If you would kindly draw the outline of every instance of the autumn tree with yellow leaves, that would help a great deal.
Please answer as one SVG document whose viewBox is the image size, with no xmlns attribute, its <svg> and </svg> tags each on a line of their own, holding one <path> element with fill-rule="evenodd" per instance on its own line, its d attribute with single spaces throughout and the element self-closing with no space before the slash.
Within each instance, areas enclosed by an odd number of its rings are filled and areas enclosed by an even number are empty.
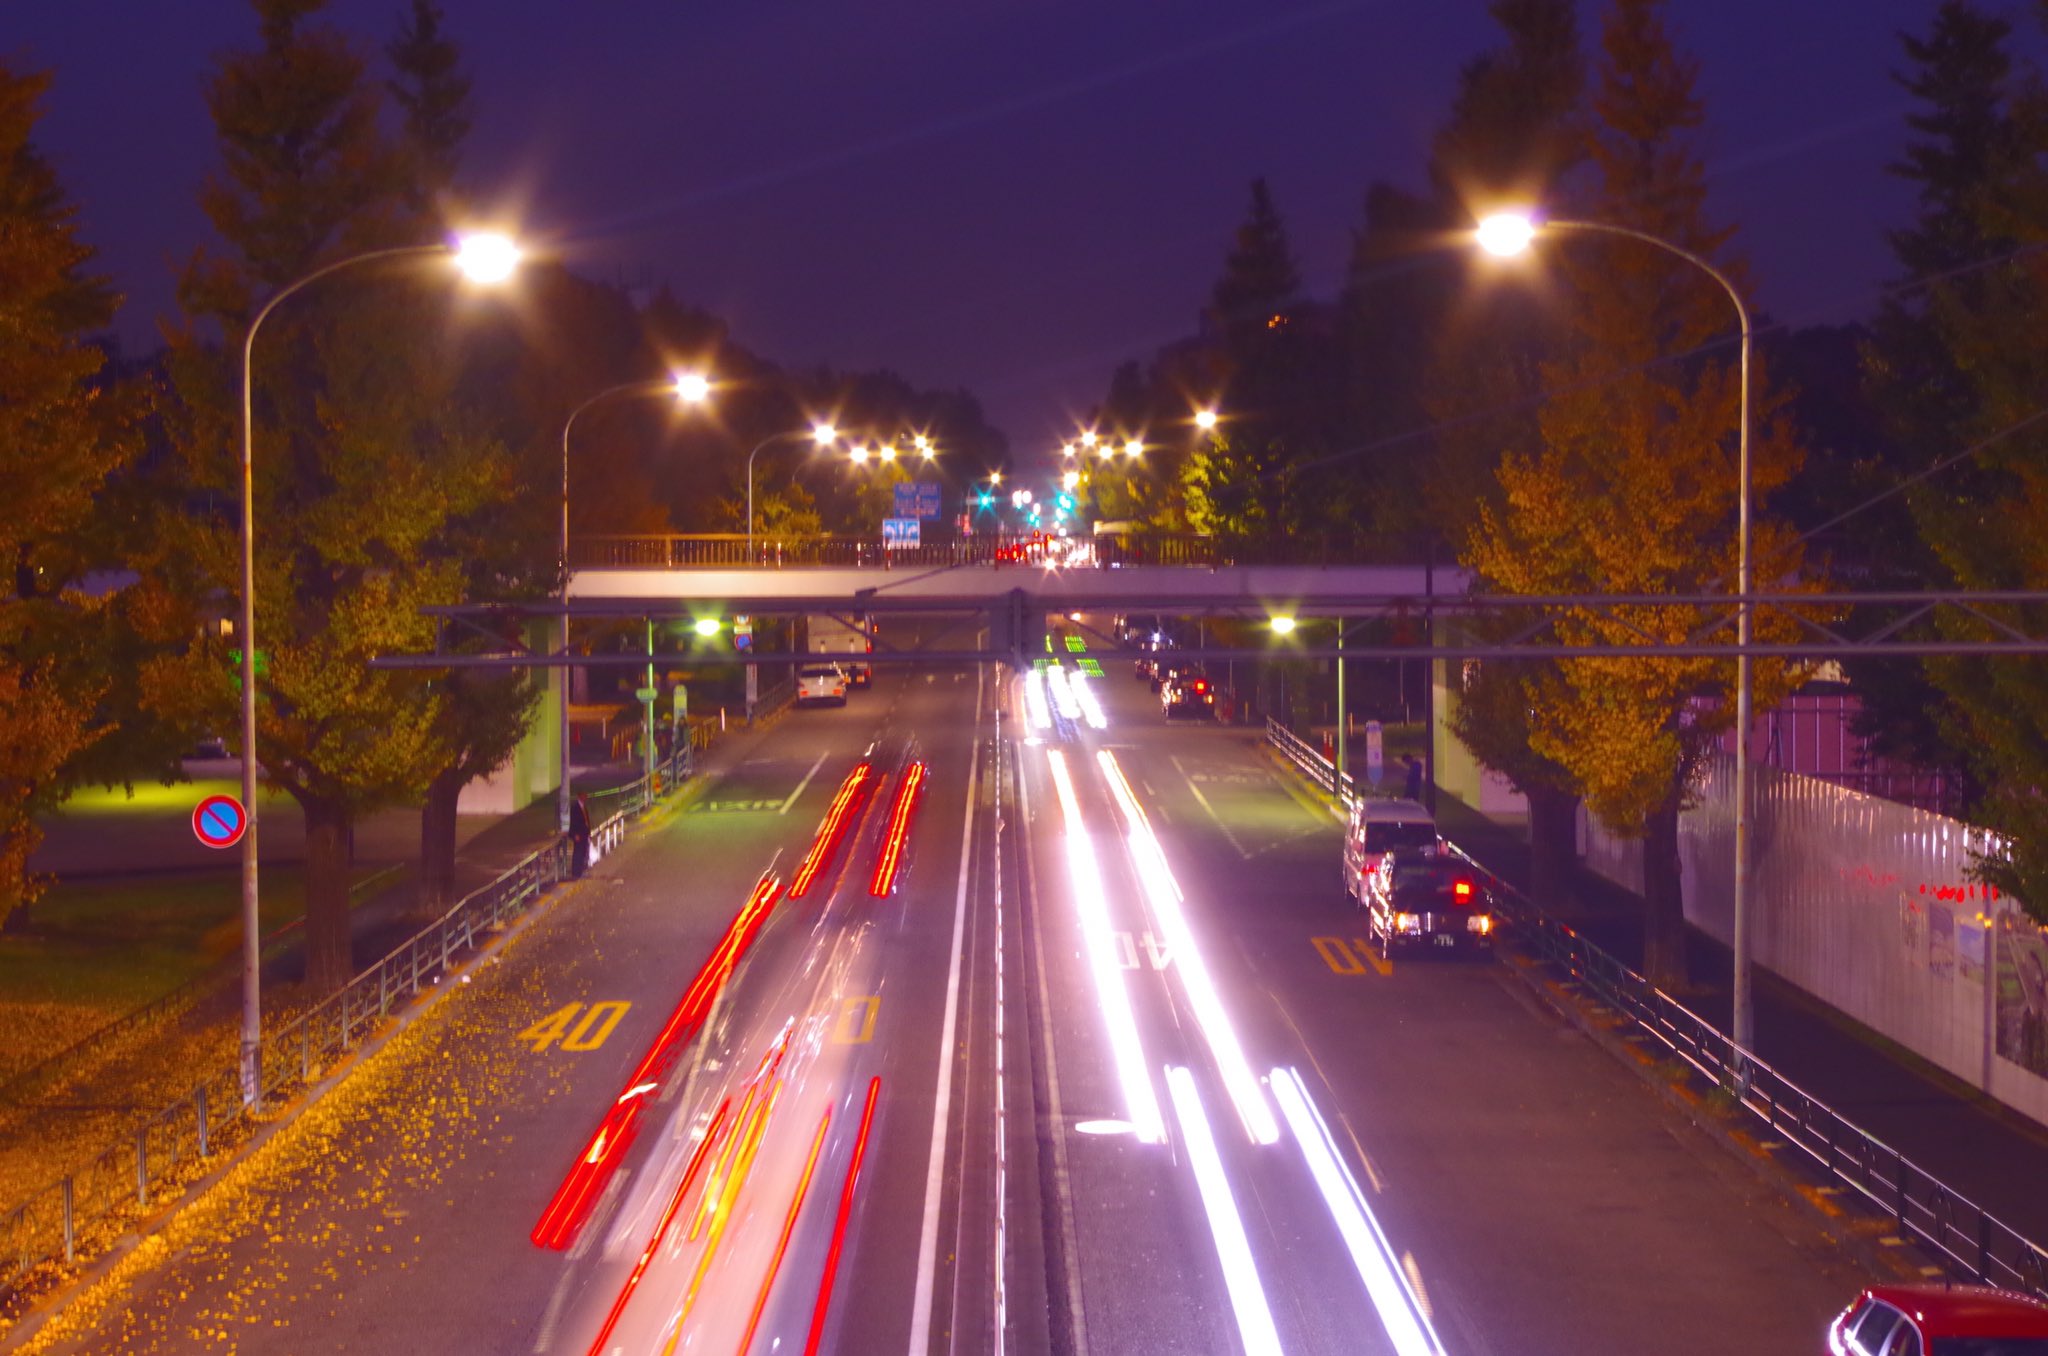
<svg viewBox="0 0 2048 1356">
<path fill-rule="evenodd" d="M 1467 542 L 1465 559 L 1491 590 L 1522 595 L 1684 594 L 1732 591 L 1736 573 L 1738 379 L 1733 308 L 1722 289 L 1698 268 L 1654 246 L 1606 234 L 1559 230 L 1541 242 L 1559 307 L 1576 332 L 1564 356 L 1546 364 L 1538 445 L 1506 452 L 1498 468 L 1499 500 L 1485 507 Z M 1530 748 L 1569 774 L 1591 808 L 1615 829 L 1644 840 L 1645 972 L 1659 984 L 1686 980 L 1677 827 L 1691 774 L 1733 717 L 1733 661 L 1622 657 L 1565 659 L 1525 693 Z M 1692 141 L 1702 121 L 1694 62 L 1673 49 L 1658 0 L 1617 0 L 1604 25 L 1585 126 L 1588 175 L 1575 200 L 1551 205 L 1558 216 L 1633 228 L 1713 260 L 1741 283 L 1727 229 L 1708 224 L 1703 173 Z M 1570 608 L 1556 623 L 1561 641 L 1589 645 L 1683 640 L 1708 622 L 1712 608 Z M 1758 503 L 1788 480 L 1802 456 L 1760 361 L 1752 384 L 1752 486 Z M 1796 575 L 1799 557 L 1788 529 L 1759 516 L 1752 549 L 1780 577 Z M 1757 706 L 1768 710 L 1791 681 L 1783 666 L 1758 664 Z"/>
</svg>

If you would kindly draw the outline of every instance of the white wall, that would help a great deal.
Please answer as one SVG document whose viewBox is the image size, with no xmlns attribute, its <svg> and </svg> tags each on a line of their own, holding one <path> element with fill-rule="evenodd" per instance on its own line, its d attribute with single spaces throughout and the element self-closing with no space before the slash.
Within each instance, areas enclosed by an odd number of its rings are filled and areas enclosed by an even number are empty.
<svg viewBox="0 0 2048 1356">
<path fill-rule="evenodd" d="M 2048 1026 L 2048 990 L 2032 957 L 2048 954 L 2048 936 L 2008 898 L 1997 898 L 1967 877 L 1973 855 L 1996 847 L 1993 836 L 1960 822 L 1774 768 L 1757 768 L 1751 931 L 1754 962 L 2034 1119 L 2048 1124 L 2048 1081 L 2041 1034 Z M 1733 759 L 1718 758 L 1706 768 L 1694 807 L 1682 814 L 1679 834 L 1688 921 L 1725 944 L 1732 940 Z M 1640 848 L 1588 820 L 1580 837 L 1588 866 L 1630 888 L 1640 888 Z"/>
</svg>

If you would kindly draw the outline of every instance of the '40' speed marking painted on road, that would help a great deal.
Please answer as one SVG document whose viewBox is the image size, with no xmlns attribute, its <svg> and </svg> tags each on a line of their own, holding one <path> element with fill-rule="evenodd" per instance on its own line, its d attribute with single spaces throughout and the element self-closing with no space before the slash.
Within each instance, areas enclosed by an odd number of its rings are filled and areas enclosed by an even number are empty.
<svg viewBox="0 0 2048 1356">
<path fill-rule="evenodd" d="M 1364 938 L 1347 938 L 1332 936 L 1311 937 L 1311 942 L 1328 967 L 1335 973 L 1341 975 L 1362 975 L 1370 969 L 1384 976 L 1391 974 L 1391 964 L 1381 960 L 1373 943 Z"/>
<path fill-rule="evenodd" d="M 532 1044 L 535 1053 L 542 1053 L 558 1041 L 562 1050 L 580 1052 L 597 1050 L 613 1031 L 630 1006 L 629 1001 L 613 1000 L 588 1005 L 573 1001 L 523 1030 L 516 1039 Z"/>
</svg>

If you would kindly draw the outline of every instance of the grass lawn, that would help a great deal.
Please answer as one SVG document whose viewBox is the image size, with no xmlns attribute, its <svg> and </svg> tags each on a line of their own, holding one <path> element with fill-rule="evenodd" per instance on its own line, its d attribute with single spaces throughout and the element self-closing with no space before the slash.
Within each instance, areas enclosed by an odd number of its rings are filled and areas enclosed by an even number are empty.
<svg viewBox="0 0 2048 1356">
<path fill-rule="evenodd" d="M 0 1080 L 39 1061 L 110 1021 L 146 1004 L 234 954 L 239 944 L 240 870 L 231 865 L 214 869 L 58 882 L 31 909 L 26 930 L 0 934 Z M 295 865 L 277 865 L 264 871 L 262 909 L 265 934 L 303 914 L 303 872 Z"/>
</svg>

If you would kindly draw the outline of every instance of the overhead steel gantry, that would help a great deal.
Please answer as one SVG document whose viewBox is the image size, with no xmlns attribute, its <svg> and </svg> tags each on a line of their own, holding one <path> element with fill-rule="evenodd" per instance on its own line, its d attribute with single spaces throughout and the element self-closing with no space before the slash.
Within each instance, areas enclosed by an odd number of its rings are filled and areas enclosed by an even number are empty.
<svg viewBox="0 0 2048 1356">
<path fill-rule="evenodd" d="M 1211 637 L 1175 652 L 1195 660 L 1350 659 L 1734 658 L 1738 597 L 1726 593 L 1521 596 L 1471 593 L 1466 571 L 1429 566 L 1134 566 L 1114 568 L 974 564 L 905 572 L 872 568 L 582 570 L 572 578 L 566 607 L 571 621 L 687 622 L 705 617 L 820 615 L 956 621 L 953 627 L 922 628 L 919 643 L 904 643 L 904 628 L 883 626 L 870 660 L 876 663 L 1028 663 L 1044 654 L 1050 625 L 1091 634 L 1089 654 L 1102 659 L 1137 653 L 1100 624 L 1106 613 L 1263 622 L 1284 615 L 1299 623 L 1293 634 L 1237 645 Z M 2048 655 L 2048 591 L 1888 591 L 1839 593 L 1761 592 L 1747 596 L 1756 629 L 1768 635 L 1746 647 L 1751 657 L 1817 660 L 1865 655 Z M 675 651 L 584 653 L 536 650 L 505 638 L 505 623 L 560 617 L 564 605 L 551 600 L 427 609 L 459 632 L 489 638 L 486 650 L 444 644 L 433 653 L 386 656 L 372 662 L 379 668 L 532 667 L 791 662 L 787 652 L 742 653 L 725 641 Z M 1372 622 L 1389 617 L 1418 623 L 1412 643 L 1355 638 Z M 1684 618 L 1682 633 L 1659 620 Z"/>
</svg>

